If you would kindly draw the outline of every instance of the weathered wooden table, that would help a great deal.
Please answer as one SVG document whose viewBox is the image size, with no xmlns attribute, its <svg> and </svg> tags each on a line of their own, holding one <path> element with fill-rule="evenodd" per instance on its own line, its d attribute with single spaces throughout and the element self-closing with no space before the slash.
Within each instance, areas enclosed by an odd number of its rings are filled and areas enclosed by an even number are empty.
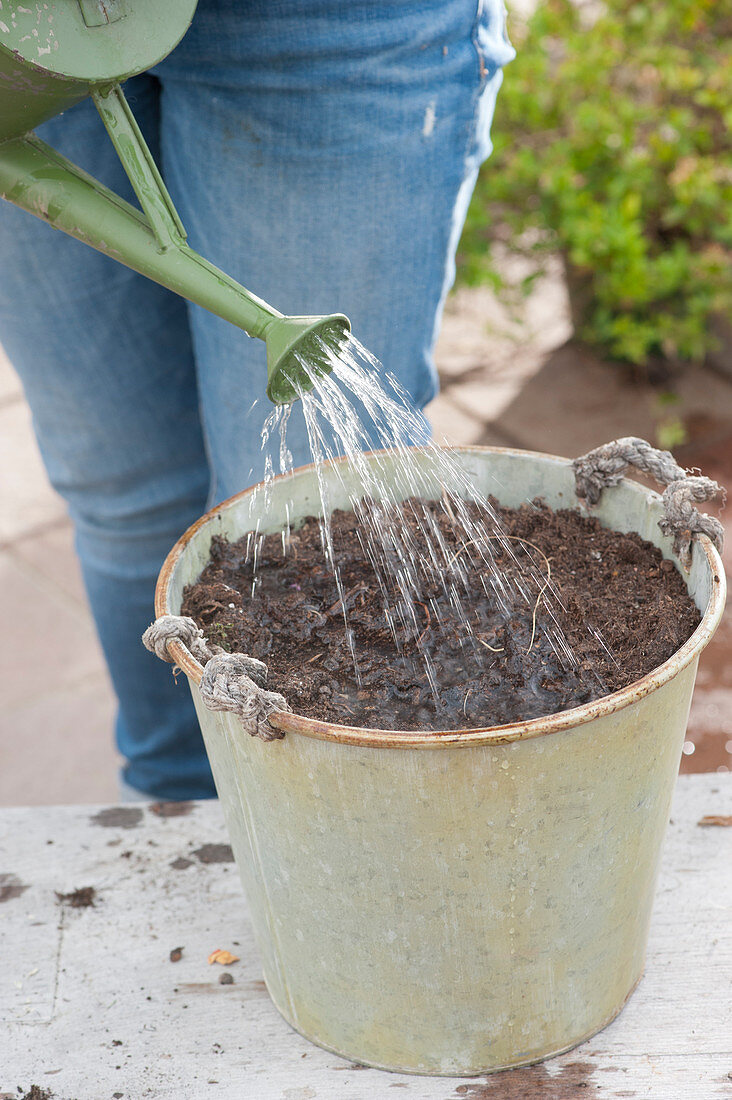
<svg viewBox="0 0 732 1100">
<path fill-rule="evenodd" d="M 0 810 L 0 1097 L 51 1096 L 58 1100 L 206 1100 L 386 1100 L 401 1095 L 412 1100 L 601 1100 L 617 1097 L 662 1100 L 711 1100 L 732 1095 L 732 827 L 697 825 L 702 817 L 732 815 L 732 774 L 682 776 L 676 793 L 652 927 L 646 975 L 623 1013 L 610 1027 L 575 1050 L 542 1065 L 479 1078 L 454 1079 L 415 1077 L 364 1069 L 317 1048 L 291 1030 L 276 1013 L 264 986 L 235 866 L 231 860 L 219 805 L 213 802 L 175 806 L 75 807 Z M 208 954 L 220 946 L 241 957 L 227 968 L 207 963 Z M 183 948 L 179 961 L 170 961 L 175 948 Z M 234 982 L 219 983 L 225 971 Z"/>
</svg>

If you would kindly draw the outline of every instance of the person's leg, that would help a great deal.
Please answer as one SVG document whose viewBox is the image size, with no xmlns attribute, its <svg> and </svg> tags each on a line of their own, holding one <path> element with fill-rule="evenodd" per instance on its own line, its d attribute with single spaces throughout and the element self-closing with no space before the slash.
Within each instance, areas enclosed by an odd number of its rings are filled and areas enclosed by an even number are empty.
<svg viewBox="0 0 732 1100">
<path fill-rule="evenodd" d="M 158 70 L 162 83 L 162 141 L 166 178 L 195 248 L 281 311 L 296 314 L 344 312 L 351 318 L 355 335 L 400 379 L 419 409 L 434 396 L 437 385 L 432 353 L 444 297 L 454 276 L 453 257 L 479 166 L 490 150 L 488 133 L 502 65 L 514 55 L 505 37 L 502 0 L 423 0 L 392 2 L 325 0 L 251 0 L 202 0 L 188 36 Z M 259 431 L 267 409 L 264 346 L 195 307 L 192 320 L 204 414 L 220 500 L 262 476 Z M 296 405 L 287 433 L 296 463 L 311 461 L 301 413 Z"/>
<path fill-rule="evenodd" d="M 168 799 L 209 796 L 214 790 L 192 702 L 184 677 L 175 685 L 170 669 L 144 650 L 139 637 L 154 616 L 153 595 L 157 572 L 172 543 L 203 510 L 209 486 L 209 472 L 202 435 L 186 305 L 181 299 L 6 203 L 0 205 L 0 339 L 21 376 L 32 411 L 39 443 L 51 481 L 68 503 L 89 598 L 119 701 L 118 747 L 127 760 L 124 781 L 151 796 Z M 127 180 L 91 102 L 87 101 L 39 129 L 39 134 L 108 185 L 133 200 Z M 131 80 L 125 90 L 153 150 L 157 146 L 158 84 L 152 77 Z"/>
</svg>

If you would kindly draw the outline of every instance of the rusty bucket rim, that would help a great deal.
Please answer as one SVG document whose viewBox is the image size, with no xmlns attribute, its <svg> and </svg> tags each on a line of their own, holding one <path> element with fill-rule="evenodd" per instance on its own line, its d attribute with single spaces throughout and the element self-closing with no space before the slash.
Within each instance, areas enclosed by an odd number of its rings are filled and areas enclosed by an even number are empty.
<svg viewBox="0 0 732 1100">
<path fill-rule="evenodd" d="M 625 709 L 671 680 L 702 652 L 714 634 L 724 609 L 726 596 L 726 577 L 721 557 L 707 536 L 700 535 L 698 542 L 705 555 L 713 582 L 708 604 L 696 629 L 687 641 L 664 663 L 626 687 L 594 701 L 554 714 L 498 726 L 440 731 L 428 730 L 399 731 L 341 725 L 288 712 L 276 712 L 270 716 L 269 722 L 282 733 L 298 734 L 315 739 L 362 747 L 431 749 L 506 744 L 562 732 Z M 193 523 L 176 542 L 161 567 L 155 590 L 155 615 L 178 614 L 168 606 L 168 593 L 173 574 L 188 545 L 199 530 L 261 488 L 260 482 L 220 502 Z M 572 459 L 543 452 L 519 448 L 473 445 L 445 445 L 439 449 L 465 454 L 491 453 L 549 460 L 565 467 L 571 464 Z M 196 684 L 200 683 L 203 667 L 180 642 L 170 642 L 169 651 L 176 663 Z M 316 469 L 312 462 L 272 479 L 278 481 Z M 621 483 L 647 495 L 655 491 L 624 477 Z M 347 457 L 340 457 L 330 464 L 349 462 Z M 390 454 L 385 448 L 368 454 Z M 425 447 L 415 446 L 411 450 L 422 453 Z"/>
</svg>

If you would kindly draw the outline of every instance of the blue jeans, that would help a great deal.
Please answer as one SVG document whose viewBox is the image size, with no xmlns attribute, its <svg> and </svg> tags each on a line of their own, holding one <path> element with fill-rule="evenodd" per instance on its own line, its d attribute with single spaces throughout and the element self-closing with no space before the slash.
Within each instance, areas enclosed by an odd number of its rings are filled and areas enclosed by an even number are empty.
<svg viewBox="0 0 732 1100">
<path fill-rule="evenodd" d="M 347 313 L 359 338 L 399 378 L 417 408 L 423 408 L 437 389 L 432 353 L 444 299 L 454 275 L 454 254 L 479 166 L 490 151 L 489 129 L 503 66 L 514 54 L 505 36 L 503 0 L 202 0 L 190 30 L 174 53 L 150 73 L 127 81 L 126 94 L 163 173 L 195 249 L 280 310 L 291 314 Z M 153 591 L 159 566 L 175 540 L 207 507 L 261 478 L 260 430 L 267 409 L 264 346 L 232 326 L 5 203 L 0 205 L 0 340 L 21 375 L 49 478 L 68 503 L 88 594 L 119 702 L 117 733 L 126 783 L 158 799 L 213 796 L 213 784 L 187 687 L 141 647 L 140 636 L 153 617 Z M 42 126 L 40 136 L 132 202 L 131 190 L 91 101 Z M 292 415 L 287 437 L 296 465 L 310 460 L 300 411 Z"/>
</svg>

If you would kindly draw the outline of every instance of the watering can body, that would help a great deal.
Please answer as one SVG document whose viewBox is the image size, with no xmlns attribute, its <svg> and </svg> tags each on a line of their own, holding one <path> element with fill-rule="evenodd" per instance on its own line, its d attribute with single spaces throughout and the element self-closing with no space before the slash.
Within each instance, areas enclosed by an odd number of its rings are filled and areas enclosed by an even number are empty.
<svg viewBox="0 0 732 1100">
<path fill-rule="evenodd" d="M 120 87 L 121 82 L 157 64 L 178 44 L 192 20 L 198 0 L 56 0 L 22 4 L 11 0 L 0 7 L 0 196 L 234 324 L 267 343 L 268 394 L 274 402 L 288 402 L 312 387 L 314 378 L 332 369 L 330 350 L 339 348 L 351 325 L 341 313 L 325 317 L 285 317 L 187 246 L 185 230 Z M 44 143 L 31 130 L 89 96 L 93 99 L 142 207 L 133 207 Z"/>
<path fill-rule="evenodd" d="M 94 89 L 119 83 L 152 67 L 170 53 L 189 28 L 198 0 L 60 0 L 48 3 L 21 4 L 11 1 L 0 10 L 0 142 L 21 136 L 90 95 Z"/>
</svg>

